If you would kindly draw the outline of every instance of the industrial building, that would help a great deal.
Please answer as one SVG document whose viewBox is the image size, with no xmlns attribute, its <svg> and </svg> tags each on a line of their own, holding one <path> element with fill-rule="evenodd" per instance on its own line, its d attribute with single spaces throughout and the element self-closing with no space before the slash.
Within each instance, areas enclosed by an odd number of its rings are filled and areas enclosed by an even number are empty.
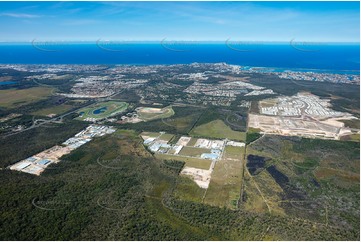
<svg viewBox="0 0 361 242">
<path fill-rule="evenodd" d="M 54 163 L 58 163 L 63 155 L 68 154 L 72 151 L 89 142 L 95 137 L 99 137 L 107 134 L 111 134 L 117 130 L 112 127 L 108 126 L 90 125 L 85 129 L 78 133 L 74 136 L 63 142 L 61 146 L 56 145 L 50 148 L 32 156 L 18 162 L 11 166 L 10 165 L 10 169 L 13 170 L 24 172 L 36 175 L 40 175 L 49 165 Z"/>
</svg>

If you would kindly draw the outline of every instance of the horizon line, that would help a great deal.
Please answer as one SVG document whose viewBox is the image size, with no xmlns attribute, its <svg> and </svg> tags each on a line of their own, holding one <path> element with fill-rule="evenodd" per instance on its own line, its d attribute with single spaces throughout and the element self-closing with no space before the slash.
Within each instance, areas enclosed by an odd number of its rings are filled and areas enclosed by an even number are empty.
<svg viewBox="0 0 361 242">
<path fill-rule="evenodd" d="M 360 44 L 360 41 L 325 41 L 303 40 L 298 40 L 294 39 L 288 40 L 277 40 L 273 41 L 255 40 L 241 40 L 233 39 L 235 40 L 230 39 L 222 40 L 195 40 L 177 39 L 145 40 L 130 40 L 108 39 L 84 40 L 54 40 L 46 39 L 42 40 L 38 39 L 26 40 L 16 40 L 12 41 L 4 40 L 0 40 L 0 43 L 10 43 L 8 44 L 17 43 L 25 43 L 29 44 L 36 43 L 47 42 L 52 43 L 50 42 L 73 43 L 103 43 L 107 42 L 128 43 L 167 43 L 171 42 L 174 43 L 179 42 L 179 44 L 186 43 L 224 43 L 226 42 L 233 43 L 237 42 L 242 43 L 255 43 L 253 44 L 262 43 L 288 43 L 292 42 L 297 43 L 305 43 L 320 44 L 335 43 L 356 44 Z"/>
</svg>

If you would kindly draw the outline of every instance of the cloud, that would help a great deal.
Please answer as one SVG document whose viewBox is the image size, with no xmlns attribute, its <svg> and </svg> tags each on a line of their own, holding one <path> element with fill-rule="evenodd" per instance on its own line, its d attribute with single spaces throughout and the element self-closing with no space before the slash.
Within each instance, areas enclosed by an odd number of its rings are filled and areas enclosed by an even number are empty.
<svg viewBox="0 0 361 242">
<path fill-rule="evenodd" d="M 42 16 L 38 15 L 30 14 L 18 13 L 0 13 L 0 16 L 10 17 L 17 18 L 38 18 Z"/>
</svg>

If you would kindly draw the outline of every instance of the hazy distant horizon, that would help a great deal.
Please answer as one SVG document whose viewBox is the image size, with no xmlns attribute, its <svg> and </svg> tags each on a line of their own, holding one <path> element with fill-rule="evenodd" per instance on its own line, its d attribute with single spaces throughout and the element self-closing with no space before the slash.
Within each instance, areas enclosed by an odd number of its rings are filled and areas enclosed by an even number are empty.
<svg viewBox="0 0 361 242">
<path fill-rule="evenodd" d="M 155 40 L 137 40 L 115 39 L 107 39 L 85 40 L 78 40 L 44 39 L 31 39 L 33 40 L 15 41 L 0 41 L 0 43 L 7 43 L 11 44 L 13 43 L 30 44 L 35 41 L 40 42 L 48 42 L 71 43 L 94 43 L 100 40 L 103 41 L 115 42 L 144 43 L 152 43 L 150 44 L 156 43 L 158 44 L 163 41 L 166 42 L 177 42 L 181 43 L 183 42 L 211 44 L 224 44 L 228 40 L 198 40 L 176 39 L 169 39 L 163 40 L 165 39 Z M 357 45 L 361 42 L 349 41 L 338 41 L 340 42 L 332 41 L 322 41 L 300 40 L 294 40 L 294 42 L 299 43 L 323 44 L 353 44 Z M 267 44 L 289 44 L 293 40 L 285 41 L 270 41 L 254 40 L 250 40 L 232 39 L 228 42 L 242 42 L 254 44 L 264 43 Z"/>
</svg>

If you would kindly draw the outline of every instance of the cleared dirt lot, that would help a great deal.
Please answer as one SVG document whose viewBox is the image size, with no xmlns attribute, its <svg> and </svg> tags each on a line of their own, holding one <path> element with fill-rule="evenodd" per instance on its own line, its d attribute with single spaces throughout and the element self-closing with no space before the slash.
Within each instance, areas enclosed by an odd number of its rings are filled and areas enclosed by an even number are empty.
<svg viewBox="0 0 361 242">
<path fill-rule="evenodd" d="M 324 99 L 310 93 L 305 92 L 301 92 L 292 96 L 284 96 L 273 99 L 266 99 L 259 102 L 259 114 L 249 114 L 249 127 L 261 129 L 264 133 L 294 136 L 300 136 L 312 138 L 339 139 L 343 136 L 351 135 L 360 132 L 357 130 L 351 130 L 351 128 L 345 126 L 341 120 L 346 120 L 357 119 L 349 113 L 336 111 L 332 109 L 329 99 Z"/>
<path fill-rule="evenodd" d="M 269 116 L 265 115 L 249 114 L 249 127 L 261 129 L 264 133 L 294 136 L 299 136 L 315 138 L 338 139 L 340 138 L 340 135 L 346 135 L 352 133 L 350 129 L 343 127 L 338 123 L 324 121 L 320 121 L 305 117 L 291 117 Z"/>
<path fill-rule="evenodd" d="M 210 170 L 199 169 L 191 167 L 187 167 L 187 165 L 181 172 L 182 175 L 186 175 L 192 177 L 192 181 L 193 179 L 199 187 L 206 189 L 208 188 L 210 182 L 211 176 L 212 171 Z"/>
</svg>

